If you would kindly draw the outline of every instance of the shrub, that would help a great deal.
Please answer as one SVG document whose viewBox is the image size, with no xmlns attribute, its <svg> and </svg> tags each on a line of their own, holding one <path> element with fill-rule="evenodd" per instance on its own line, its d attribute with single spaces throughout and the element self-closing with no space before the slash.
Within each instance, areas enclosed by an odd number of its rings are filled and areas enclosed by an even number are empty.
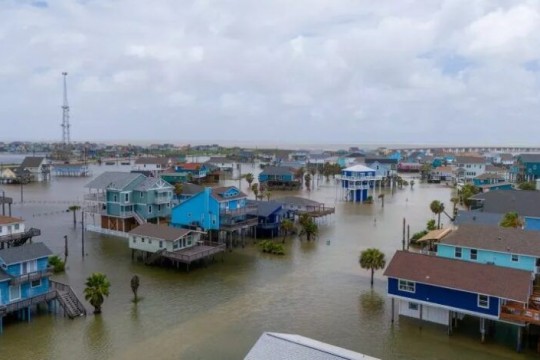
<svg viewBox="0 0 540 360">
<path fill-rule="evenodd" d="M 278 255 L 284 255 L 285 253 L 284 248 L 282 244 L 276 243 L 271 240 L 265 240 L 258 243 L 261 248 L 263 252 Z"/>
<path fill-rule="evenodd" d="M 59 273 L 65 271 L 65 262 L 58 256 L 54 255 L 49 258 L 49 265 L 53 267 L 54 274 L 55 273 Z"/>
</svg>

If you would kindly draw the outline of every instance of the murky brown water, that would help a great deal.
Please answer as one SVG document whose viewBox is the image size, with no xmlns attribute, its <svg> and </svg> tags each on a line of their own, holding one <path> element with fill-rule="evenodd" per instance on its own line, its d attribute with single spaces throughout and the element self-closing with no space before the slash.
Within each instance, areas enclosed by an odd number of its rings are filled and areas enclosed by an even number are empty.
<svg viewBox="0 0 540 360">
<path fill-rule="evenodd" d="M 364 205 L 341 202 L 335 187 L 322 181 L 316 191 L 298 193 L 337 207 L 336 214 L 321 225 L 319 240 L 310 243 L 296 239 L 286 240 L 287 256 L 278 257 L 261 254 L 253 244 L 225 254 L 224 261 L 186 273 L 132 262 L 126 240 L 86 233 L 87 258 L 81 259 L 80 227 L 73 229 L 71 213 L 62 212 L 69 204 L 55 202 L 80 200 L 85 191 L 83 186 L 89 179 L 56 178 L 49 183 L 24 186 L 25 204 L 13 206 L 14 215 L 22 215 L 30 226 L 41 227 L 43 235 L 39 239 L 47 244 L 55 253 L 63 253 L 63 235 L 68 235 L 70 244 L 67 273 L 57 279 L 69 282 L 81 296 L 85 277 L 96 270 L 106 273 L 112 282 L 111 295 L 105 302 L 102 315 L 70 320 L 61 316 L 42 314 L 34 317 L 30 323 L 12 322 L 5 325 L 0 341 L 1 359 L 146 359 L 242 359 L 263 331 L 296 333 L 384 359 L 461 359 L 526 358 L 535 354 L 518 354 L 513 351 L 510 338 L 497 343 L 481 344 L 474 329 L 460 329 L 449 338 L 445 328 L 425 324 L 421 327 L 413 321 L 399 318 L 393 326 L 390 321 L 390 302 L 385 295 L 386 281 L 378 271 L 374 289 L 369 288 L 369 273 L 358 266 L 358 252 L 367 247 L 376 247 L 384 251 L 389 259 L 395 250 L 401 247 L 401 223 L 404 216 L 411 225 L 411 232 L 419 230 L 431 216 L 429 201 L 437 199 L 449 204 L 451 191 L 443 185 L 416 184 L 414 189 L 407 188 L 386 193 L 384 209 L 380 203 Z M 137 273 L 141 280 L 140 294 L 144 299 L 136 305 L 131 302 L 130 277 Z M 1 186 L 18 201 L 20 188 L 16 186 Z M 104 166 L 94 171 L 115 170 L 115 166 Z M 258 170 L 247 166 L 242 173 Z M 243 190 L 251 194 L 243 182 Z"/>
</svg>

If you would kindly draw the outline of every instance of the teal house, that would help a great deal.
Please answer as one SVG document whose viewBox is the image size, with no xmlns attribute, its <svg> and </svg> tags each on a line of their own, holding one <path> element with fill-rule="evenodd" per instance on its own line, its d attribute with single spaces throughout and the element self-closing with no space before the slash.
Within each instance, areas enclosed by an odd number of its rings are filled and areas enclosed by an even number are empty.
<svg viewBox="0 0 540 360">
<path fill-rule="evenodd" d="M 152 222 L 156 223 L 170 216 L 173 196 L 173 186 L 160 178 L 148 177 L 140 173 L 106 172 L 96 178 L 85 186 L 91 191 L 84 197 L 91 205 L 87 208 L 87 212 L 99 216 L 101 223 L 101 229 L 111 230 L 126 233 L 138 226 L 147 222 Z"/>
<path fill-rule="evenodd" d="M 4 317 L 12 314 L 21 319 L 30 321 L 32 310 L 38 303 L 45 303 L 56 297 L 56 291 L 50 288 L 49 277 L 52 273 L 48 266 L 48 257 L 53 254 L 44 243 L 34 243 L 0 250 L 0 334 L 2 331 Z"/>
<path fill-rule="evenodd" d="M 260 173 L 258 178 L 260 183 L 267 187 L 271 189 L 296 189 L 301 186 L 301 182 L 295 178 L 295 173 L 290 167 L 278 166 L 268 166 Z"/>
<path fill-rule="evenodd" d="M 258 222 L 257 217 L 250 215 L 257 208 L 247 204 L 247 195 L 234 186 L 220 187 L 213 188 L 207 187 L 202 191 L 195 194 L 172 209 L 171 220 L 171 226 L 194 229 L 216 233 L 220 236 L 224 234 L 227 235 L 238 235 L 243 236 L 249 231 L 253 231 Z"/>
<path fill-rule="evenodd" d="M 466 224 L 460 225 L 458 229 L 442 239 L 437 246 L 437 256 L 446 258 L 455 259 L 516 269 L 525 270 L 535 274 L 539 274 L 540 260 L 540 232 L 509 228 L 505 228 L 491 225 Z"/>
<path fill-rule="evenodd" d="M 540 154 L 522 154 L 517 157 L 516 161 L 516 165 L 513 170 L 517 176 L 517 181 L 533 181 L 540 178 Z"/>
</svg>

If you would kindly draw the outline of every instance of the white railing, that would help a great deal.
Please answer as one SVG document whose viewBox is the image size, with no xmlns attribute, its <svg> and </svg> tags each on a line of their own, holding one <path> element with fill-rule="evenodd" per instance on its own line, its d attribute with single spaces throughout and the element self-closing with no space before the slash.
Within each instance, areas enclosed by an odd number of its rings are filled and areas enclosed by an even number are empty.
<svg viewBox="0 0 540 360">
<path fill-rule="evenodd" d="M 338 180 L 357 181 L 377 181 L 382 180 L 382 176 L 353 176 L 337 175 L 336 178 Z"/>
<path fill-rule="evenodd" d="M 85 194 L 84 196 L 84 200 L 95 201 L 100 202 L 104 202 L 106 201 L 106 197 L 104 193 L 93 193 L 89 194 Z"/>
<path fill-rule="evenodd" d="M 120 231 L 108 229 L 105 229 L 95 225 L 85 225 L 86 232 L 87 231 L 89 231 L 103 234 L 108 235 L 120 237 L 124 238 L 128 238 L 130 234 Z"/>
<path fill-rule="evenodd" d="M 368 191 L 371 187 L 368 185 L 358 185 L 349 183 L 346 188 L 346 189 L 353 190 L 363 190 L 368 189 Z"/>
</svg>

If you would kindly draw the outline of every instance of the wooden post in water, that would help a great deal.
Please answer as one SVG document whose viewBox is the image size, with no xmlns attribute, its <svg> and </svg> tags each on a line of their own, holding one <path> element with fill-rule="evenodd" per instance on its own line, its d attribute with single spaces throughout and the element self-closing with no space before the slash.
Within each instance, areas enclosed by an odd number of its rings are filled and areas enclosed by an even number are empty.
<svg viewBox="0 0 540 360">
<path fill-rule="evenodd" d="M 411 225 L 407 224 L 407 241 L 406 250 L 409 250 L 410 242 L 410 226 Z"/>
<path fill-rule="evenodd" d="M 68 251 L 68 239 L 67 235 L 64 236 L 65 244 L 65 250 L 64 248 L 65 256 L 65 263 L 67 263 Z"/>
<path fill-rule="evenodd" d="M 85 252 L 85 232 L 84 215 L 84 209 L 82 209 L 81 212 L 81 232 L 82 250 L 82 257 L 84 260 Z"/>
<path fill-rule="evenodd" d="M 518 326 L 517 337 L 517 343 L 516 350 L 517 352 L 521 352 L 522 346 L 522 327 L 520 326 Z"/>
<path fill-rule="evenodd" d="M 480 324 L 481 342 L 484 343 L 485 341 L 485 320 L 486 319 L 482 318 L 480 320 Z"/>
<path fill-rule="evenodd" d="M 406 220 L 407 219 L 403 218 L 403 228 L 402 245 L 402 250 L 405 250 L 405 245 L 406 229 Z"/>
<path fill-rule="evenodd" d="M 453 316 L 453 312 L 451 311 L 449 311 L 448 322 L 448 335 L 451 335 L 452 333 L 452 326 Z"/>
<path fill-rule="evenodd" d="M 391 300 L 391 323 L 394 323 L 395 309 L 395 300 L 393 297 Z"/>
</svg>

